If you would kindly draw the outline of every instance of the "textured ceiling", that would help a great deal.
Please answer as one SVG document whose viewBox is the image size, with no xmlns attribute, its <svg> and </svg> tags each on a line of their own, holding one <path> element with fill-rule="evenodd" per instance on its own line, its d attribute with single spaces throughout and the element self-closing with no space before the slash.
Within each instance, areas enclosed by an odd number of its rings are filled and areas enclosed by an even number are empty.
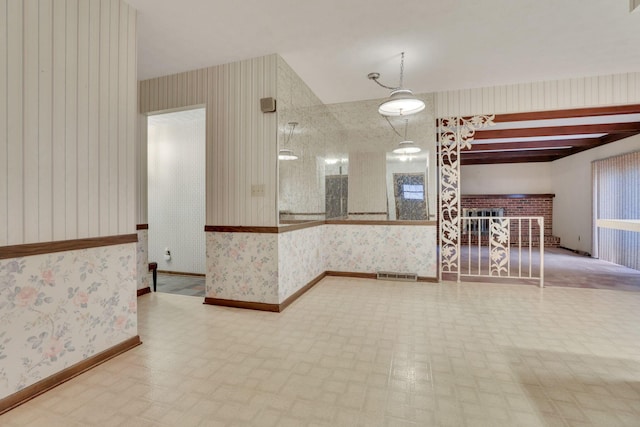
<svg viewBox="0 0 640 427">
<path fill-rule="evenodd" d="M 128 0 L 138 11 L 139 59 L 139 78 L 143 79 L 240 60 L 278 52 L 326 104 L 385 97 L 386 91 L 366 79 L 367 73 L 375 71 L 382 73 L 381 82 L 396 86 L 399 73 L 399 52 L 406 51 L 406 86 L 418 93 L 574 77 L 580 77 L 634 71 L 640 71 L 640 10 L 629 13 L 629 0 L 485 0 L 481 2 L 430 0 L 410 0 L 399 2 L 371 0 L 326 0 L 322 1 L 262 0 L 231 1 L 227 0 Z"/>
</svg>

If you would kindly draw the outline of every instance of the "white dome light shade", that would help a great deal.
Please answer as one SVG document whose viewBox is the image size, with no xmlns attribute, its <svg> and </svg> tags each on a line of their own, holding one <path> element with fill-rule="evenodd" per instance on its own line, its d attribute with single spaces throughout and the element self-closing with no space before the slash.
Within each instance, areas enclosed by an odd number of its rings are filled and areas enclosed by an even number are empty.
<svg viewBox="0 0 640 427">
<path fill-rule="evenodd" d="M 417 153 L 421 151 L 420 147 L 416 146 L 414 142 L 412 141 L 402 141 L 398 146 L 398 147 L 393 150 L 393 153 L 398 154 L 413 154 Z"/>
<path fill-rule="evenodd" d="M 278 159 L 281 160 L 297 160 L 298 156 L 294 154 L 293 150 L 287 149 L 281 149 L 279 150 Z"/>
<path fill-rule="evenodd" d="M 382 116 L 402 116 L 414 114 L 424 110 L 425 106 L 424 102 L 414 96 L 411 90 L 405 89 L 398 89 L 391 92 L 389 99 L 380 104 L 378 111 Z"/>
</svg>

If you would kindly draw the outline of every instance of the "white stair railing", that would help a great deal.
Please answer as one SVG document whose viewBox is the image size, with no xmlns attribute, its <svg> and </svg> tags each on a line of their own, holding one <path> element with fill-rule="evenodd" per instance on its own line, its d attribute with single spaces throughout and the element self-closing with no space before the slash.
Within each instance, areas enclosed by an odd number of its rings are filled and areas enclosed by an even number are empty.
<svg viewBox="0 0 640 427">
<path fill-rule="evenodd" d="M 540 288 L 544 286 L 544 217 L 489 217 L 461 216 L 460 267 L 458 271 L 458 281 L 463 277 L 483 277 L 517 279 L 538 279 Z"/>
</svg>

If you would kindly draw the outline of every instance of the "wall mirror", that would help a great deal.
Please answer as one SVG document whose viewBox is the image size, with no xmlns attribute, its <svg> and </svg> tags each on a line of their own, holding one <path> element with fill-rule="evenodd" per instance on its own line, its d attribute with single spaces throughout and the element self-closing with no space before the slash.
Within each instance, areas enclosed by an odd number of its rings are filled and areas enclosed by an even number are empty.
<svg viewBox="0 0 640 427">
<path fill-rule="evenodd" d="M 279 155 L 279 221 L 281 225 L 329 219 L 358 220 L 386 220 L 413 221 L 436 220 L 436 136 L 433 94 L 417 95 L 426 102 L 425 111 L 410 116 L 385 119 L 376 111 L 381 99 L 289 109 L 279 116 L 278 137 Z M 394 152 L 405 138 L 405 129 L 407 139 L 413 141 L 419 152 L 400 153 Z"/>
</svg>

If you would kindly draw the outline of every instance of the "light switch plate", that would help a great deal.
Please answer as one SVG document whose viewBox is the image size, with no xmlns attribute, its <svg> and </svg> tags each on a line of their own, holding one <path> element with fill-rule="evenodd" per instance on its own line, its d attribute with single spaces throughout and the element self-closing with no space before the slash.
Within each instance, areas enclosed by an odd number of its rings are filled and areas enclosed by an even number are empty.
<svg viewBox="0 0 640 427">
<path fill-rule="evenodd" d="M 257 184 L 251 186 L 251 193 L 252 197 L 263 197 L 265 194 L 265 188 L 264 184 Z"/>
</svg>

